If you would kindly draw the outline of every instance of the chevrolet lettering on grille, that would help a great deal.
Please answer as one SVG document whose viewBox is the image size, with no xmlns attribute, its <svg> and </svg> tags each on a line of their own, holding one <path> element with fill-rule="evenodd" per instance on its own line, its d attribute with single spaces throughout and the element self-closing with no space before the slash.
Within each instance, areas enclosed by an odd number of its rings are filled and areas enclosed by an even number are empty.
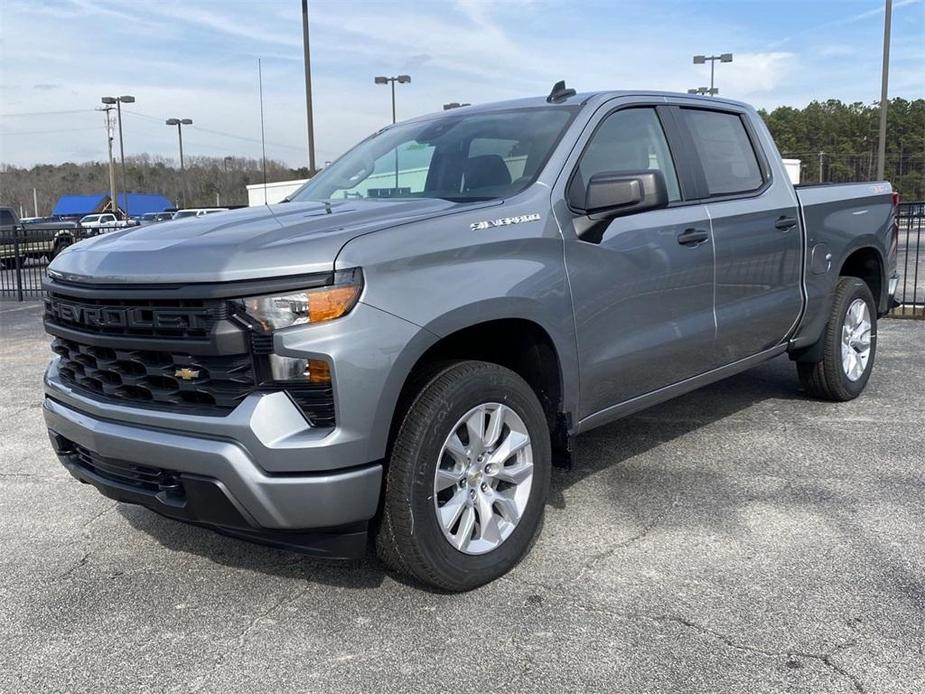
<svg viewBox="0 0 925 694">
<path fill-rule="evenodd" d="M 211 316 L 210 312 L 199 309 L 182 310 L 145 307 L 109 307 L 79 304 L 52 298 L 46 301 L 47 316 L 62 322 L 93 328 L 164 329 L 183 329 L 204 330 L 209 327 Z"/>
</svg>

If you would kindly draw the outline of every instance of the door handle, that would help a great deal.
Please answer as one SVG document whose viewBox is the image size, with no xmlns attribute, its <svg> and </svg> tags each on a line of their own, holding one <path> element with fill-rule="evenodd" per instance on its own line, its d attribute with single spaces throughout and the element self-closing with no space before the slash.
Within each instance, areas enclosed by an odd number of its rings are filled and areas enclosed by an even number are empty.
<svg viewBox="0 0 925 694">
<path fill-rule="evenodd" d="M 696 245 L 708 239 L 709 235 L 706 230 L 691 228 L 686 229 L 677 236 L 677 242 L 682 245 Z"/>
<path fill-rule="evenodd" d="M 788 231 L 796 226 L 798 221 L 795 217 L 791 217 L 781 216 L 776 220 L 775 224 L 775 228 L 782 231 Z"/>
</svg>

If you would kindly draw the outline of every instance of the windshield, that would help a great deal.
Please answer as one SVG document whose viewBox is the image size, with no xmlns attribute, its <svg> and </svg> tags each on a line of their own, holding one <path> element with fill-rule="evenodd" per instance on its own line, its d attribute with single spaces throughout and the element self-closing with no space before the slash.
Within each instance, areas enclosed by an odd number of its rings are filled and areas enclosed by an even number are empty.
<svg viewBox="0 0 925 694">
<path fill-rule="evenodd" d="M 89 215 L 80 219 L 80 222 L 83 223 L 95 222 L 98 221 L 99 217 L 98 215 Z"/>
<path fill-rule="evenodd" d="M 441 198 L 457 201 L 486 200 L 507 197 L 524 189 L 535 180 L 577 109 L 554 107 L 470 114 L 453 114 L 430 120 L 393 126 L 363 141 L 291 196 L 293 201 L 321 201 L 347 199 Z"/>
</svg>

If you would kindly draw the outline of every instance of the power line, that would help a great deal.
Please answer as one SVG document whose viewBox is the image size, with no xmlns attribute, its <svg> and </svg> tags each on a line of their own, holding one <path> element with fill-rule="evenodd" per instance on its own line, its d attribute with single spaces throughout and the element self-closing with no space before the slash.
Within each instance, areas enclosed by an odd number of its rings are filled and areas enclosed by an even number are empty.
<svg viewBox="0 0 925 694">
<path fill-rule="evenodd" d="M 98 130 L 99 128 L 95 126 L 91 127 L 71 128 L 34 131 L 18 131 L 0 132 L 0 136 L 38 135 L 73 132 L 83 131 Z"/>
<path fill-rule="evenodd" d="M 260 139 L 207 128 L 196 125 L 190 125 L 189 128 L 206 133 L 261 145 Z M 152 115 L 126 109 L 123 112 L 161 123 L 163 119 Z M 301 151 L 303 148 L 276 142 L 267 141 L 266 144 L 279 148 L 283 148 Z"/>
<path fill-rule="evenodd" d="M 62 115 L 80 113 L 90 113 L 94 112 L 94 109 L 77 109 L 75 110 L 54 111 L 36 112 L 18 113 L 0 114 L 0 118 L 30 117 L 52 115 Z"/>
</svg>

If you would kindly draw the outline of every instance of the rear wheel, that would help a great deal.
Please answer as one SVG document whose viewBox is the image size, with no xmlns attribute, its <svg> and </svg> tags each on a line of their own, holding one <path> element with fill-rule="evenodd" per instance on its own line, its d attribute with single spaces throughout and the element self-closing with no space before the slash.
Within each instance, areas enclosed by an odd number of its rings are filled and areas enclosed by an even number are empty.
<svg viewBox="0 0 925 694">
<path fill-rule="evenodd" d="M 492 363 L 469 361 L 451 364 L 426 383 L 410 406 L 397 433 L 386 476 L 383 514 L 376 541 L 379 557 L 392 568 L 443 590 L 464 591 L 482 585 L 510 571 L 529 549 L 541 524 L 548 489 L 551 464 L 550 438 L 544 411 L 531 387 L 514 372 Z"/>
<path fill-rule="evenodd" d="M 866 283 L 855 277 L 841 277 L 837 283 L 831 316 L 823 334 L 822 360 L 814 363 L 796 363 L 802 386 L 814 397 L 835 401 L 846 401 L 855 398 L 864 390 L 873 368 L 876 352 L 877 314 L 873 297 Z"/>
</svg>

